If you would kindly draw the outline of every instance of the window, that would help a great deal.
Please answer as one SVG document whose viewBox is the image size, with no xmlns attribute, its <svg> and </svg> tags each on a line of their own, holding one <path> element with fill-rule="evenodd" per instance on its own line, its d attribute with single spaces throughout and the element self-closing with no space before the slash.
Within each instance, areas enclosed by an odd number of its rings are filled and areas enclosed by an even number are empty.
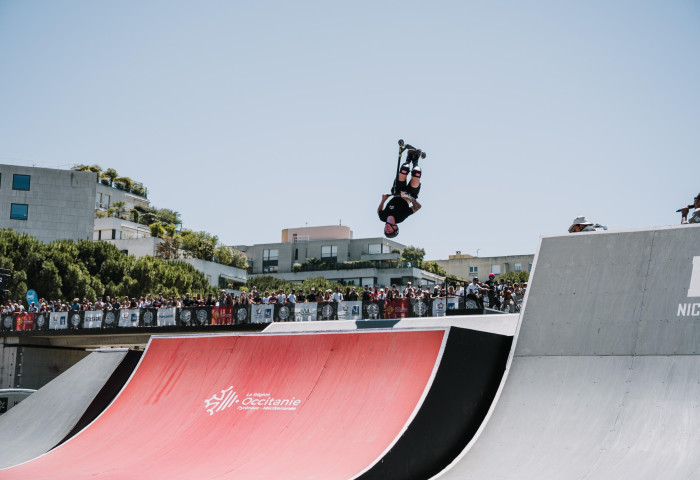
<svg viewBox="0 0 700 480">
<path fill-rule="evenodd" d="M 368 254 L 373 255 L 378 254 L 382 254 L 391 253 L 391 247 L 387 244 L 371 244 L 369 245 L 368 246 Z"/>
<path fill-rule="evenodd" d="M 518 272 L 522 271 L 522 264 L 518 263 L 516 263 L 514 267 L 514 271 L 517 272 Z"/>
<path fill-rule="evenodd" d="M 17 190 L 30 191 L 30 175 L 13 174 L 13 190 Z"/>
<path fill-rule="evenodd" d="M 477 275 L 478 273 L 478 266 L 470 266 L 469 269 L 469 275 Z"/>
<path fill-rule="evenodd" d="M 28 204 L 17 204 L 11 203 L 11 209 L 10 218 L 18 220 L 28 220 Z"/>
<path fill-rule="evenodd" d="M 263 249 L 263 272 L 267 273 L 270 272 L 278 272 L 278 263 L 279 249 Z"/>
<path fill-rule="evenodd" d="M 532 269 L 532 263 L 529 263 L 528 266 L 528 271 L 531 271 Z"/>
<path fill-rule="evenodd" d="M 501 271 L 501 266 L 499 265 L 492 265 L 491 269 L 491 273 L 493 273 L 496 275 L 500 275 Z"/>
<path fill-rule="evenodd" d="M 323 261 L 327 262 L 336 263 L 337 261 L 337 246 L 332 246 L 322 246 L 321 253 L 321 257 Z"/>
</svg>

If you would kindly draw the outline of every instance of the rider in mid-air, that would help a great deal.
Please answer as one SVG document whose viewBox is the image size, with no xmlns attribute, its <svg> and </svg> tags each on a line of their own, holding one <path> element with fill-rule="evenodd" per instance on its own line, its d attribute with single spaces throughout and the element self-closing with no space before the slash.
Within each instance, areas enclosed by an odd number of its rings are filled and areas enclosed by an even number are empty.
<svg viewBox="0 0 700 480">
<path fill-rule="evenodd" d="M 384 194 L 377 210 L 380 220 L 385 222 L 384 233 L 387 238 L 397 237 L 399 231 L 398 224 L 402 222 L 409 216 L 418 211 L 422 206 L 417 200 L 421 185 L 421 168 L 417 165 L 420 158 L 426 156 L 421 151 L 407 144 L 404 146 L 403 141 L 399 141 L 400 149 L 399 160 L 404 149 L 408 150 L 407 161 L 400 167 L 393 185 L 391 194 Z"/>
</svg>

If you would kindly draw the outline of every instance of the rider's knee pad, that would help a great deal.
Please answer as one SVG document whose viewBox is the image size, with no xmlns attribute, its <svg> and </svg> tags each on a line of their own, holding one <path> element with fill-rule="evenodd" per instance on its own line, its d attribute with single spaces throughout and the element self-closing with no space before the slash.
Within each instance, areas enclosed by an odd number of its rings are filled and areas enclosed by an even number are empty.
<svg viewBox="0 0 700 480">
<path fill-rule="evenodd" d="M 421 169 L 419 166 L 415 166 L 414 168 L 413 166 L 412 175 L 413 177 L 420 178 L 422 174 Z"/>
<path fill-rule="evenodd" d="M 401 166 L 400 171 L 401 174 L 408 176 L 409 172 L 411 171 L 410 166 L 411 168 L 411 164 L 410 163 L 406 163 Z"/>
</svg>

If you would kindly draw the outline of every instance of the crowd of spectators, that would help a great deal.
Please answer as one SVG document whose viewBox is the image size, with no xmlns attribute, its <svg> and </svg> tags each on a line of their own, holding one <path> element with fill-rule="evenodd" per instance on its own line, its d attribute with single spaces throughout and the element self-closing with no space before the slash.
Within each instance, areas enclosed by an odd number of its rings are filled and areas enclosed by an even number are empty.
<svg viewBox="0 0 700 480">
<path fill-rule="evenodd" d="M 526 284 L 513 283 L 509 280 L 496 282 L 492 274 L 487 282 L 480 283 L 476 277 L 465 289 L 461 284 L 436 285 L 432 288 L 417 286 L 413 286 L 409 281 L 406 286 L 398 287 L 395 283 L 391 287 L 367 286 L 362 287 L 348 286 L 343 290 L 339 287 L 322 291 L 312 287 L 307 293 L 302 289 L 296 289 L 259 292 L 255 286 L 251 291 L 237 294 L 221 291 L 219 297 L 212 294 L 205 296 L 198 294 L 193 296 L 187 293 L 183 296 L 146 295 L 137 298 L 125 296 L 121 298 L 99 297 L 94 303 L 87 299 L 74 298 L 71 302 L 59 300 L 47 301 L 43 298 L 25 307 L 22 302 L 9 301 L 2 305 L 2 313 L 43 312 L 59 312 L 130 309 L 143 308 L 161 308 L 203 306 L 226 306 L 287 303 L 285 304 L 320 302 L 357 301 L 374 301 L 407 298 L 418 298 L 426 300 L 436 298 L 464 297 L 475 301 L 482 309 L 486 303 L 491 308 L 512 312 L 517 310 L 517 301 L 524 295 Z"/>
</svg>

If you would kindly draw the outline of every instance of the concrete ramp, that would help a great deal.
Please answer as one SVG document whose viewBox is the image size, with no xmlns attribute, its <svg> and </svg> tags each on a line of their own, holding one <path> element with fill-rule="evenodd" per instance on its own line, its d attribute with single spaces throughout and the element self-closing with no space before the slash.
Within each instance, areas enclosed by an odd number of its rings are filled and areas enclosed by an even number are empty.
<svg viewBox="0 0 700 480">
<path fill-rule="evenodd" d="M 270 480 L 425 479 L 437 473 L 452 461 L 481 425 L 504 373 L 512 337 L 451 327 L 442 329 L 370 330 L 326 333 L 215 335 L 153 337 L 136 371 L 114 402 L 90 425 L 67 442 L 42 457 L 0 472 L 1 479 L 50 478 L 54 480 L 134 478 Z"/>
<path fill-rule="evenodd" d="M 135 367 L 141 353 L 122 349 L 111 350 L 95 351 L 0 417 L 0 468 L 16 465 L 44 454 L 84 427 L 101 413 L 122 387 Z"/>
<path fill-rule="evenodd" d="M 499 396 L 480 433 L 450 467 L 434 478 L 487 480 L 690 479 L 700 478 L 700 295 L 700 227 L 687 226 L 638 231 L 589 233 L 541 238 L 510 365 Z"/>
</svg>

